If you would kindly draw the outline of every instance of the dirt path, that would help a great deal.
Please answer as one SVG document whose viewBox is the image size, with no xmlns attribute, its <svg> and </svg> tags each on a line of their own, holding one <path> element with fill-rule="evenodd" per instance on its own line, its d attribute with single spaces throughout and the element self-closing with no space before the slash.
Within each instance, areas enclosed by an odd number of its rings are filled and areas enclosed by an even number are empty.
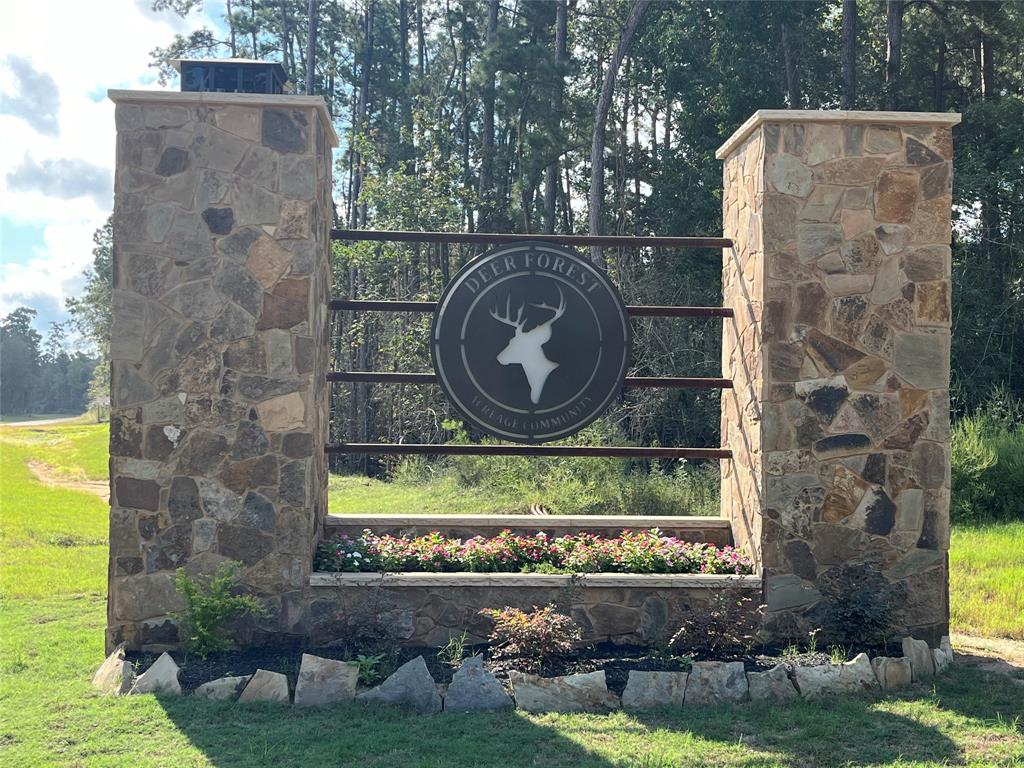
<svg viewBox="0 0 1024 768">
<path fill-rule="evenodd" d="M 38 461 L 29 461 L 28 466 L 33 475 L 41 482 L 50 486 L 55 486 L 71 490 L 87 492 L 97 496 L 109 502 L 109 485 L 107 481 L 84 480 L 75 480 L 62 477 L 48 464 Z"/>
<path fill-rule="evenodd" d="M 976 667 L 982 670 L 1004 674 L 1011 677 L 1024 688 L 1024 641 L 1019 641 L 1000 638 L 987 638 L 953 633 L 951 637 L 957 663 Z"/>
<path fill-rule="evenodd" d="M 6 422 L 0 423 L 0 427 L 15 427 L 38 426 L 43 426 L 63 423 L 77 420 L 83 417 L 79 416 L 66 416 L 51 418 L 12 422 Z"/>
</svg>

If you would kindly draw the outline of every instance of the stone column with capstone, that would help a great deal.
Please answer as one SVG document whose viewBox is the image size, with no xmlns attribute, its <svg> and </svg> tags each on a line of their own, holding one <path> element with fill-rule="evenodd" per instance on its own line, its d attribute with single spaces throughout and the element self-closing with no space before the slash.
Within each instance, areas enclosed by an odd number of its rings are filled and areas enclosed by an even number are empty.
<svg viewBox="0 0 1024 768">
<path fill-rule="evenodd" d="M 723 254 L 723 301 L 735 314 L 724 322 L 723 375 L 733 379 L 735 387 L 722 393 L 722 440 L 735 456 L 722 467 L 722 504 L 738 542 L 752 551 L 765 578 L 765 636 L 780 640 L 802 639 L 816 627 L 828 627 L 841 600 L 888 601 L 895 609 L 895 630 L 936 641 L 948 629 L 950 275 L 952 127 L 960 121 L 957 114 L 758 111 L 716 154 L 724 162 L 723 231 L 735 244 Z"/>
<path fill-rule="evenodd" d="M 269 615 L 243 621 L 233 629 L 240 642 L 295 642 L 304 634 L 302 602 L 326 505 L 326 465 L 323 450 L 327 432 L 328 301 L 330 292 L 331 150 L 338 143 L 322 98 L 296 96 L 110 91 L 116 105 L 117 157 L 115 184 L 113 325 L 111 345 L 110 534 L 107 647 L 126 641 L 131 648 L 157 648 L 181 642 L 174 614 L 183 607 L 174 585 L 176 568 L 194 575 L 209 574 L 226 561 L 240 561 L 240 588 L 262 599 Z"/>
</svg>

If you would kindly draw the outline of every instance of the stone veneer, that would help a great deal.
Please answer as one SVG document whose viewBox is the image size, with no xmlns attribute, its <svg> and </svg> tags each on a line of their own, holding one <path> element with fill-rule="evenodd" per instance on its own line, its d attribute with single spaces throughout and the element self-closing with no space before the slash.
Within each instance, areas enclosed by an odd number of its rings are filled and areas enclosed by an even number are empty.
<svg viewBox="0 0 1024 768">
<path fill-rule="evenodd" d="M 738 544 L 751 550 L 765 577 L 766 634 L 779 638 L 800 636 L 826 621 L 825 584 L 847 588 L 859 577 L 880 573 L 892 587 L 903 631 L 938 641 L 948 626 L 950 257 L 952 126 L 960 121 L 956 114 L 766 111 L 756 113 L 717 153 L 724 162 L 724 234 L 736 244 L 723 255 L 723 304 L 735 310 L 723 333 L 723 375 L 733 379 L 735 388 L 722 394 L 722 440 L 735 456 L 723 464 L 722 503 Z"/>
<path fill-rule="evenodd" d="M 323 450 L 327 421 L 327 303 L 330 294 L 331 148 L 338 143 L 322 99 L 296 96 L 110 91 L 116 106 L 117 148 L 114 223 L 114 267 L 110 459 L 111 499 L 107 646 L 126 641 L 130 647 L 172 644 L 180 640 L 171 614 L 181 606 L 173 584 L 176 567 L 205 574 L 227 559 L 243 562 L 242 586 L 263 599 L 271 614 L 249 629 L 250 638 L 302 634 L 303 600 L 318 531 L 326 511 L 326 466 Z"/>
</svg>

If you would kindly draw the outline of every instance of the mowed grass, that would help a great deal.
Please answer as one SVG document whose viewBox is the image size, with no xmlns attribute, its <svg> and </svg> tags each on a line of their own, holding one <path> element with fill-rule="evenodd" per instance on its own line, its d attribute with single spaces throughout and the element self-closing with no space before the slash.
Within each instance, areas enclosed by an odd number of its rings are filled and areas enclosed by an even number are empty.
<svg viewBox="0 0 1024 768">
<path fill-rule="evenodd" d="M 328 487 L 328 508 L 331 514 L 516 514 L 529 512 L 528 505 L 522 499 L 483 489 L 461 487 L 450 477 L 418 485 L 408 483 L 386 482 L 361 476 L 331 475 Z"/>
<path fill-rule="evenodd" d="M 846 698 L 798 703 L 785 707 L 759 705 L 603 716 L 525 714 L 412 716 L 396 711 L 344 706 L 313 710 L 153 697 L 107 698 L 92 691 L 88 681 L 103 657 L 105 546 L 87 542 L 106 536 L 106 506 L 90 493 L 63 490 L 37 482 L 25 463 L 46 458 L 37 452 L 45 444 L 49 459 L 77 438 L 77 426 L 55 425 L 49 440 L 10 434 L 17 428 L 0 428 L 0 526 L 4 592 L 0 600 L 0 766 L 174 767 L 178 766 L 308 768 L 351 766 L 374 768 L 676 768 L 684 766 L 736 766 L 766 768 L 869 765 L 896 768 L 945 765 L 1024 766 L 1024 698 L 1020 684 L 1007 677 L 960 666 L 931 685 L 919 685 L 896 696 Z M 54 466 L 74 466 L 65 455 Z"/>
<path fill-rule="evenodd" d="M 1024 521 L 985 526 L 954 528 L 951 534 L 950 563 L 951 570 L 950 587 L 951 624 L 956 631 L 971 634 L 1002 637 L 1024 640 Z"/>
</svg>

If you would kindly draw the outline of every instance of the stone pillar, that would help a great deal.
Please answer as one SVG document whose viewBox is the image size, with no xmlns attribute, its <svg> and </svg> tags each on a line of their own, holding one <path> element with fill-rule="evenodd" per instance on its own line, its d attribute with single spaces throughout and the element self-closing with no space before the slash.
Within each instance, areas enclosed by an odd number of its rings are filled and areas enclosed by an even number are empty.
<svg viewBox="0 0 1024 768">
<path fill-rule="evenodd" d="M 322 98 L 297 96 L 110 91 L 116 105 L 117 155 L 115 185 L 113 327 L 111 347 L 110 528 L 107 646 L 126 640 L 131 648 L 172 645 L 180 640 L 171 614 L 182 607 L 174 588 L 175 569 L 207 574 L 225 560 L 241 561 L 243 588 L 264 599 L 271 615 L 241 627 L 241 641 L 286 641 L 303 633 L 301 607 L 318 530 L 326 511 L 326 467 L 323 449 L 327 433 L 328 302 L 330 290 L 331 148 L 338 143 Z"/>
<path fill-rule="evenodd" d="M 724 253 L 723 304 L 735 310 L 723 333 L 723 375 L 733 379 L 735 388 L 722 394 L 722 440 L 735 456 L 723 464 L 722 503 L 738 543 L 749 548 L 764 572 L 767 634 L 780 639 L 805 636 L 810 629 L 827 625 L 835 595 L 894 600 L 899 630 L 935 640 L 948 626 L 950 255 L 952 127 L 960 121 L 957 114 L 783 111 L 758 111 L 717 151 L 724 164 L 724 232 L 736 245 Z"/>
</svg>

